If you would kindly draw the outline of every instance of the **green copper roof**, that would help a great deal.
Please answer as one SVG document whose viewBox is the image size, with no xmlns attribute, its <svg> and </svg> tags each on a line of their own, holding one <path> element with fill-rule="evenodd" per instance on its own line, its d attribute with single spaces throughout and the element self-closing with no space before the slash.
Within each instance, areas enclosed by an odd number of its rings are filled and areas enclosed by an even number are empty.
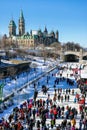
<svg viewBox="0 0 87 130">
<path fill-rule="evenodd" d="M 39 28 L 38 33 L 42 33 L 41 28 L 40 30 Z"/>
<path fill-rule="evenodd" d="M 20 19 L 24 19 L 23 12 L 21 9 L 20 15 Z"/>
<path fill-rule="evenodd" d="M 36 39 L 37 37 L 37 35 L 32 35 L 34 36 L 28 35 L 23 35 L 21 36 L 17 36 L 17 39 Z"/>
<path fill-rule="evenodd" d="M 14 21 L 15 20 L 11 20 L 9 24 L 9 26 L 13 26 L 16 27 L 16 25 Z"/>
<path fill-rule="evenodd" d="M 52 29 L 51 34 L 54 34 L 54 31 Z"/>
</svg>

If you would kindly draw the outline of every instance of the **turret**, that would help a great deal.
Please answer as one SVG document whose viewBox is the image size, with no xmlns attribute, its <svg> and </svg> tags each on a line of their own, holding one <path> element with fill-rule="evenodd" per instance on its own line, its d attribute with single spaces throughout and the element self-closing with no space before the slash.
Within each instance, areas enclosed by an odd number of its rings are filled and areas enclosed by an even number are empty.
<svg viewBox="0 0 87 130">
<path fill-rule="evenodd" d="M 38 36 L 42 36 L 43 35 L 41 29 L 39 29 L 38 32 Z"/>
<path fill-rule="evenodd" d="M 44 34 L 47 35 L 48 33 L 46 26 L 45 25 Z"/>
<path fill-rule="evenodd" d="M 54 31 L 51 31 L 50 35 L 54 38 L 55 38 L 55 34 Z"/>
<path fill-rule="evenodd" d="M 32 30 L 30 30 L 30 34 L 32 37 Z"/>
<path fill-rule="evenodd" d="M 12 19 L 9 24 L 9 28 L 8 26 L 9 30 L 9 36 L 13 36 L 11 35 L 16 36 L 16 25 L 13 19 Z"/>
</svg>

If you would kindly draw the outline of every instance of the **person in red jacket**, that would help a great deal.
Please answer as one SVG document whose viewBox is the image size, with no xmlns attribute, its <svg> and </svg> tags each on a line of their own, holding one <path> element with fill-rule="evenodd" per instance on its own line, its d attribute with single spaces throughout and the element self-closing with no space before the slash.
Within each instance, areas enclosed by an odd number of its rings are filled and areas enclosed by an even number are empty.
<svg viewBox="0 0 87 130">
<path fill-rule="evenodd" d="M 56 108 L 53 109 L 54 118 L 57 119 L 57 115 L 58 113 Z"/>
</svg>

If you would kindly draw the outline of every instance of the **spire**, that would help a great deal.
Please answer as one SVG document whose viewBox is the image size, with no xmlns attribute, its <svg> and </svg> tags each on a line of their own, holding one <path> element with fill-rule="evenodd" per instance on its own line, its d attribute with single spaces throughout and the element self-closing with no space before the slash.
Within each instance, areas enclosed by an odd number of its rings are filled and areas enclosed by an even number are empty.
<svg viewBox="0 0 87 130">
<path fill-rule="evenodd" d="M 13 20 L 13 14 L 11 14 L 12 22 Z"/>
<path fill-rule="evenodd" d="M 45 25 L 45 30 L 43 31 L 47 32 L 47 29 Z"/>
<path fill-rule="evenodd" d="M 23 13 L 22 9 L 20 12 L 19 23 L 19 34 L 20 36 L 24 34 L 25 32 L 25 22 L 23 14 Z"/>
<path fill-rule="evenodd" d="M 47 35 L 48 33 L 46 26 L 45 25 L 44 34 Z"/>
<path fill-rule="evenodd" d="M 30 30 L 30 34 L 32 37 L 32 30 Z"/>
<path fill-rule="evenodd" d="M 20 15 L 20 19 L 24 19 L 23 12 L 21 8 Z"/>
<path fill-rule="evenodd" d="M 58 34 L 58 30 L 57 29 L 56 34 Z"/>
</svg>

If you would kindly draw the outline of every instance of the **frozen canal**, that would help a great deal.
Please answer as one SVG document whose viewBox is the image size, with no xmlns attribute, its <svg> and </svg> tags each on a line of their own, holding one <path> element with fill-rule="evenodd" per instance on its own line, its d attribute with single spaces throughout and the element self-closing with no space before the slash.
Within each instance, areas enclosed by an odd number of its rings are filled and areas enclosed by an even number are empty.
<svg viewBox="0 0 87 130">
<path fill-rule="evenodd" d="M 25 86 L 25 84 L 29 83 L 46 72 L 46 71 L 50 70 L 50 67 L 49 68 L 50 63 L 48 61 L 45 66 L 44 64 L 43 66 L 43 61 L 39 61 L 39 63 L 36 69 L 32 69 L 28 72 L 20 75 L 18 76 L 20 77 L 15 80 L 13 80 L 15 79 L 11 80 L 9 78 L 5 81 L 6 83 L 3 89 L 3 98 L 4 98 L 11 94 L 12 93 L 14 93 L 14 97 L 10 98 L 13 100 L 14 104 L 14 105 L 11 106 L 4 110 L 3 113 L 0 113 L 0 119 L 1 117 L 5 117 L 7 118 L 9 114 L 10 114 L 14 107 L 19 106 L 21 102 L 25 101 L 25 100 L 33 97 L 34 91 L 34 83 L 26 86 L 28 87 L 26 88 L 25 88 L 21 91 L 18 92 L 17 90 L 21 88 L 23 86 Z M 41 89 L 42 84 L 46 82 L 47 75 L 46 77 L 42 77 L 40 80 L 40 81 L 35 82 L 36 86 L 38 91 L 42 90 Z M 54 63 L 51 63 L 52 66 L 51 67 L 52 68 L 53 65 L 54 67 Z M 54 70 L 55 73 L 58 70 Z M 38 82 L 40 82 L 40 85 L 38 85 Z M 2 107 L 2 104 L 1 105 Z"/>
<path fill-rule="evenodd" d="M 34 89 L 34 83 L 29 85 L 21 91 L 20 92 L 16 92 L 15 89 L 12 90 L 15 92 L 15 96 L 13 97 L 14 103 L 14 105 L 10 107 L 6 110 L 4 110 L 4 112 L 0 114 L 0 118 L 1 117 L 7 118 L 10 113 L 12 113 L 14 107 L 22 105 L 21 104 L 21 103 L 28 99 L 34 98 L 33 97 L 33 96 L 35 88 L 38 90 L 38 99 L 42 98 L 45 99 L 47 98 L 47 95 L 45 95 L 41 92 L 42 86 L 43 85 L 47 86 L 49 88 L 48 93 L 49 94 L 50 94 L 52 98 L 54 94 L 54 82 L 56 78 L 60 77 L 61 72 L 63 77 L 67 77 L 67 75 L 69 79 L 70 78 L 73 82 L 74 80 L 74 84 L 73 86 L 69 84 L 67 84 L 66 80 L 62 80 L 56 85 L 56 89 L 61 88 L 65 90 L 70 88 L 71 89 L 75 89 L 75 94 L 76 92 L 80 93 L 79 89 L 77 89 L 77 84 L 75 80 L 75 77 L 74 76 L 70 76 L 74 73 L 69 69 L 68 70 L 66 69 L 63 71 L 61 70 L 59 75 L 59 70 L 57 69 L 54 70 L 48 74 L 37 81 L 35 82 L 35 86 L 36 86 Z M 29 80 L 30 82 L 31 76 L 33 80 L 35 78 L 36 78 L 38 74 L 41 74 L 42 72 L 43 67 L 40 72 L 39 70 L 39 73 L 32 73 L 32 75 L 30 74 L 27 76 L 26 74 L 25 76 L 20 78 L 20 80 L 18 81 L 20 82 L 22 81 L 23 83 L 23 84 L 27 82 Z M 59 101 L 60 106 L 65 105 L 63 106 L 69 105 L 77 108 L 75 109 L 78 109 L 79 105 L 74 103 L 74 96 L 71 95 L 70 100 L 70 102 L 66 102 L 60 103 Z M 80 118 L 80 114 L 78 114 L 77 119 L 77 126 L 79 125 L 78 123 Z M 47 119 L 47 124 L 50 124 L 50 119 Z M 57 119 L 57 123 L 59 123 L 63 120 Z M 46 71 L 45 69 L 44 67 L 45 73 L 48 69 L 46 65 Z M 82 66 L 78 64 L 77 64 L 78 68 Z M 25 80 L 22 80 L 21 79 L 22 78 L 25 78 Z M 17 85 L 16 88 L 17 86 L 16 90 L 19 86 Z M 69 68 L 72 66 L 70 64 L 70 67 L 68 66 Z M 74 67 L 74 65 L 72 65 L 73 69 Z M 86 98 L 86 102 L 87 104 L 87 100 Z M 19 83 L 20 84 L 22 85 L 22 83 Z M 63 65 L 66 66 L 66 64 Z M 11 91 L 7 91 L 9 92 Z M 50 80 L 47 80 L 48 79 Z M 9 86 L 11 87 L 10 85 Z M 12 88 L 15 88 L 13 87 Z M 10 90 L 11 88 L 9 89 Z"/>
</svg>

